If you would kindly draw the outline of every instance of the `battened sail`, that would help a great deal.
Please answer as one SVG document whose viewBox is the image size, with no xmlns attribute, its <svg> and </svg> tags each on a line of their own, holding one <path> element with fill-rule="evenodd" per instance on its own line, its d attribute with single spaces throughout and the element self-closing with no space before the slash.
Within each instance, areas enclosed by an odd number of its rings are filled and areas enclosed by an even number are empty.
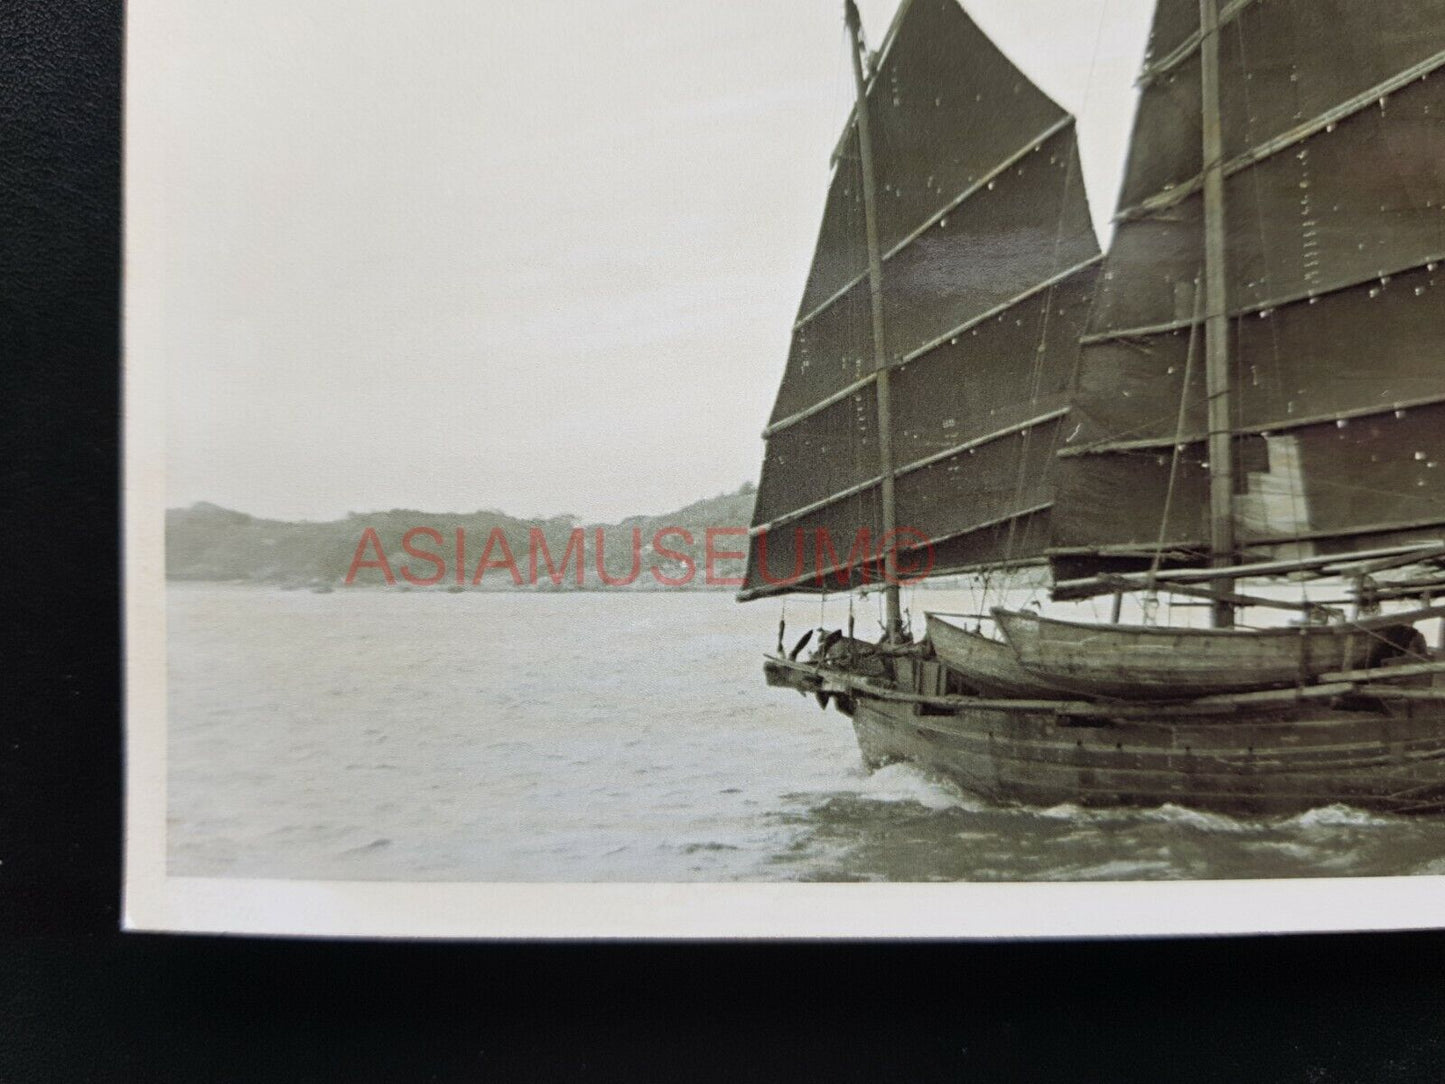
<svg viewBox="0 0 1445 1084">
<path fill-rule="evenodd" d="M 1309 546 L 1326 553 L 1392 544 L 1445 526 L 1445 82 L 1445 0 L 1234 0 L 1221 6 L 1219 115 L 1224 143 L 1224 278 L 1229 327 L 1230 429 L 1234 436 L 1233 531 L 1242 550 L 1259 555 Z M 1062 579 L 1146 560 L 1162 538 L 1170 559 L 1187 562 L 1204 554 L 1208 540 L 1207 399 L 1198 286 L 1203 277 L 1200 5 L 1198 0 L 1162 0 L 1158 7 L 1117 228 L 1084 348 L 1073 432 L 1062 453 L 1055 515 L 1056 576 Z"/>
<path fill-rule="evenodd" d="M 903 0 L 867 92 L 882 266 L 884 339 L 889 375 L 897 523 L 905 541 L 928 540 L 933 573 L 1040 559 L 1048 542 L 1053 465 L 1065 433 L 1071 388 L 1100 258 L 1088 211 L 1072 118 L 1023 76 L 952 0 Z M 786 371 L 768 429 L 744 599 L 797 590 L 838 590 L 879 575 L 856 545 L 866 530 L 875 556 L 882 536 L 879 429 L 861 168 L 856 125 L 850 123 L 840 147 L 813 264 L 795 326 Z"/>
</svg>

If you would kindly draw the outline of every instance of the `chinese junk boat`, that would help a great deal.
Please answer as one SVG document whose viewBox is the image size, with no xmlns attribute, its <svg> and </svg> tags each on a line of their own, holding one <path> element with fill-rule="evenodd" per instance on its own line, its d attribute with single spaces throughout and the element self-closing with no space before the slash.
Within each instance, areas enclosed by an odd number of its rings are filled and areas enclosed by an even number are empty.
<svg viewBox="0 0 1445 1084">
<path fill-rule="evenodd" d="M 952 0 L 904 0 L 877 54 L 864 48 L 856 7 L 846 3 L 857 102 L 837 151 L 826 211 L 767 439 L 743 600 L 803 591 L 883 589 L 883 636 L 875 643 L 820 629 L 766 660 L 768 682 L 810 693 L 851 717 L 867 764 L 912 759 L 998 801 L 1116 805 L 1176 803 L 1234 813 L 1290 812 L 1336 802 L 1401 813 L 1445 810 L 1445 662 L 1431 646 L 1445 586 L 1445 36 L 1445 0 L 1159 0 L 1111 251 L 1099 252 L 1082 180 L 1073 118 L 1030 83 Z M 985 590 L 1048 569 L 1049 611 L 999 605 L 964 622 L 930 613 L 921 639 L 905 625 L 899 585 L 921 567 L 933 575 L 978 574 Z"/>
</svg>

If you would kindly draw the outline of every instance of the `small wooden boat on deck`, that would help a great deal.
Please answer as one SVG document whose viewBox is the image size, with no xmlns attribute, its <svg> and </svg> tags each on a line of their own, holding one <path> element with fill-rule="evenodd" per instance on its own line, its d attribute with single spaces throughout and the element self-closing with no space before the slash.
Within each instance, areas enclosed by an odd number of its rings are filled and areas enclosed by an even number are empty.
<svg viewBox="0 0 1445 1084">
<path fill-rule="evenodd" d="M 1239 629 L 1163 627 L 1073 622 L 999 608 L 992 610 L 1022 673 L 1079 695 L 1127 699 L 1172 700 L 1236 692 L 1309 685 L 1325 673 L 1373 668 L 1391 660 L 1430 662 L 1428 648 L 1412 622 L 1445 614 L 1445 607 L 1430 608 L 1333 624 L 1243 630 Z"/>
<path fill-rule="evenodd" d="M 1014 650 L 1006 641 L 961 628 L 941 615 L 929 613 L 927 617 L 927 641 L 938 658 L 968 686 L 983 695 L 992 697 L 1047 698 L 1066 696 L 1072 691 L 1023 667 Z"/>
</svg>

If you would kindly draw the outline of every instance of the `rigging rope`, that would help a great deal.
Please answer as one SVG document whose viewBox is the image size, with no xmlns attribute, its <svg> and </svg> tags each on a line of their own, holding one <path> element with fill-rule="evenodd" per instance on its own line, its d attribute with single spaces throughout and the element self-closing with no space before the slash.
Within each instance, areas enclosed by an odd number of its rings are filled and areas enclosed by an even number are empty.
<svg viewBox="0 0 1445 1084">
<path fill-rule="evenodd" d="M 1152 599 L 1157 595 L 1157 577 L 1160 569 L 1177 483 L 1179 466 L 1184 446 L 1184 432 L 1187 424 L 1188 396 L 1197 354 L 1198 336 L 1204 300 L 1203 278 L 1201 271 L 1196 277 L 1194 283 L 1194 321 L 1191 326 L 1181 387 L 1180 402 L 1165 498 L 1160 519 L 1160 526 L 1150 567 L 1145 582 L 1146 595 Z"/>
<path fill-rule="evenodd" d="M 1016 475 L 1011 507 L 1015 510 L 1009 518 L 1003 551 L 1003 565 L 1008 568 L 1014 565 L 1021 516 L 1018 511 L 1023 505 L 1033 438 L 1033 426 L 1021 432 Z M 1030 372 L 1029 387 L 1029 403 L 1037 406 L 1041 392 L 1052 316 L 1062 282 L 1050 286 L 1043 296 L 1044 306 L 1039 320 L 1036 346 Z M 1065 180 L 1056 223 L 1052 265 L 1057 270 L 1061 258 L 1070 200 L 1081 159 L 1079 153 L 1076 121 L 1071 131 Z M 1062 423 L 1054 425 L 1046 472 L 1051 467 L 1058 451 L 1060 438 L 1066 427 Z M 1076 358 L 1071 388 L 1077 382 L 1078 362 Z M 1030 601 L 1037 597 L 1037 586 L 1035 582 Z M 1089 308 L 1092 313 L 1093 300 L 1091 296 Z M 1101 11 L 1100 34 L 1102 30 L 1102 15 Z"/>
</svg>

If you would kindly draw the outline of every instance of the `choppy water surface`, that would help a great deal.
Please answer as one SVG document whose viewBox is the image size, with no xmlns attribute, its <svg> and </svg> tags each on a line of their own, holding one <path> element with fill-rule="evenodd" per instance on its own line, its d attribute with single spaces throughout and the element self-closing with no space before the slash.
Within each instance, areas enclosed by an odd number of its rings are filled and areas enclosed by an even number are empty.
<svg viewBox="0 0 1445 1084">
<path fill-rule="evenodd" d="M 1099 880 L 1445 873 L 1445 818 L 1395 818 L 1334 806 L 1287 818 L 1243 820 L 1169 807 L 1144 812 L 994 806 L 903 764 L 869 775 L 861 766 L 848 719 L 761 681 L 761 652 L 775 641 L 778 605 L 740 606 L 721 594 L 510 594 L 344 591 L 324 595 L 247 587 L 174 585 L 169 592 L 169 857 L 174 875 L 341 879 L 584 881 L 809 880 Z M 819 618 L 819 604 L 792 603 L 789 640 Z M 918 604 L 947 610 L 949 599 L 919 596 Z"/>
</svg>

